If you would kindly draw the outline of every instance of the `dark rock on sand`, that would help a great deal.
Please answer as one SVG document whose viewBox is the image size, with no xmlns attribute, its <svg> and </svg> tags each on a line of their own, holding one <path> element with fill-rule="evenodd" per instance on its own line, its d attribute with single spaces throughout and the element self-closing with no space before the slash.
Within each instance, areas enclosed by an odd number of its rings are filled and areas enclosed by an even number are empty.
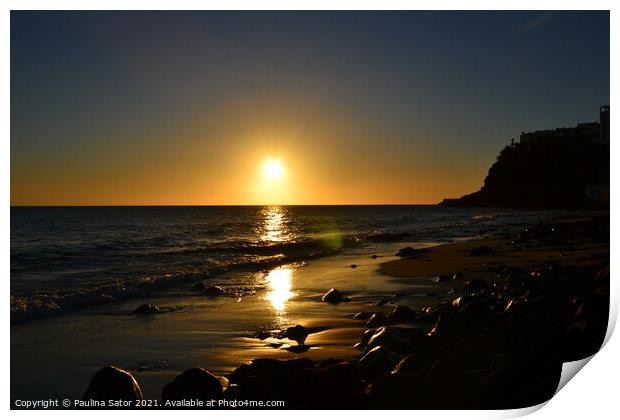
<svg viewBox="0 0 620 420">
<path fill-rule="evenodd" d="M 143 396 L 140 388 L 137 382 L 130 373 L 115 366 L 107 366 L 96 372 L 91 381 L 81 400 L 92 400 L 106 401 L 110 399 L 127 401 L 138 400 L 142 400 Z"/>
<path fill-rule="evenodd" d="M 334 288 L 332 288 L 322 297 L 322 301 L 329 303 L 338 304 L 336 303 L 346 302 L 350 301 L 350 299 L 342 294 L 341 292 Z"/>
<path fill-rule="evenodd" d="M 226 294 L 226 291 L 222 288 L 218 286 L 214 285 L 212 285 L 204 288 L 204 294 L 207 296 L 213 297 L 222 296 Z"/>
<path fill-rule="evenodd" d="M 140 315 L 148 315 L 155 314 L 160 312 L 160 308 L 154 305 L 148 304 L 144 304 L 139 307 L 133 311 L 133 314 Z"/>
<path fill-rule="evenodd" d="M 357 264 L 352 264 L 351 263 L 350 268 L 354 269 L 358 267 Z"/>
<path fill-rule="evenodd" d="M 395 255 L 396 256 L 406 258 L 421 256 L 422 250 L 412 248 L 412 247 L 408 246 L 399 250 Z"/>
<path fill-rule="evenodd" d="M 380 312 L 375 312 L 369 319 L 366 324 L 366 326 L 370 328 L 374 328 L 386 325 L 387 323 L 387 318 L 384 314 Z"/>
<path fill-rule="evenodd" d="M 491 287 L 486 280 L 482 279 L 474 279 L 466 282 L 463 288 L 466 292 L 471 293 L 478 293 L 491 288 Z"/>
<path fill-rule="evenodd" d="M 359 362 L 360 370 L 363 378 L 371 381 L 380 376 L 389 373 L 399 362 L 402 357 L 386 348 L 382 346 L 378 346 L 373 348 L 362 357 Z"/>
<path fill-rule="evenodd" d="M 296 341 L 300 346 L 304 345 L 306 339 L 309 334 L 309 330 L 301 325 L 295 325 L 297 326 L 286 328 L 286 336 L 288 339 Z"/>
<path fill-rule="evenodd" d="M 262 341 L 268 338 L 272 337 L 272 335 L 270 332 L 266 331 L 259 331 L 261 332 L 257 332 L 254 336 L 254 338 L 256 338 Z"/>
<path fill-rule="evenodd" d="M 353 319 L 360 320 L 368 320 L 373 314 L 373 312 L 357 312 L 353 317 Z"/>
<path fill-rule="evenodd" d="M 435 359 L 423 354 L 410 354 L 401 360 L 395 368 L 393 369 L 392 373 L 406 373 L 411 374 L 426 375 L 436 361 Z"/>
<path fill-rule="evenodd" d="M 262 358 L 253 360 L 250 364 L 244 364 L 234 370 L 230 377 L 231 383 L 237 384 L 239 393 L 245 399 L 263 400 L 268 399 L 283 399 L 288 393 L 287 387 L 289 381 L 292 376 L 303 369 L 314 368 L 313 362 L 305 358 L 298 358 L 287 360 L 279 360 L 273 359 Z"/>
<path fill-rule="evenodd" d="M 377 330 L 373 328 L 365 331 L 362 335 L 361 340 L 361 344 L 365 345 L 363 346 L 367 345 L 370 340 L 371 337 L 375 334 Z"/>
<path fill-rule="evenodd" d="M 386 326 L 376 330 L 375 334 L 373 334 L 368 343 L 368 348 L 374 348 L 378 346 L 382 346 L 398 353 L 405 354 L 412 348 L 412 337 L 409 330 L 402 328 Z"/>
<path fill-rule="evenodd" d="M 434 281 L 436 283 L 442 283 L 447 281 L 452 280 L 452 277 L 448 275 L 442 274 L 435 276 Z"/>
<path fill-rule="evenodd" d="M 175 401 L 185 399 L 196 399 L 204 401 L 214 399 L 218 400 L 223 398 L 223 387 L 219 380 L 213 375 L 204 369 L 200 368 L 193 368 L 184 372 L 162 388 L 162 400 L 167 401 Z"/>
<path fill-rule="evenodd" d="M 417 315 L 416 311 L 404 305 L 397 305 L 388 316 L 387 320 L 388 324 L 408 323 L 414 320 Z"/>
<path fill-rule="evenodd" d="M 458 310 L 451 308 L 445 308 L 440 312 L 436 322 L 432 328 L 429 332 L 428 335 L 432 337 L 449 338 L 455 336 L 458 329 L 457 319 Z"/>
<path fill-rule="evenodd" d="M 317 409 L 359 409 L 363 398 L 363 385 L 358 365 L 347 361 L 322 368 L 312 368 L 304 369 L 294 375 L 288 383 L 288 398 L 289 408 L 304 409 L 302 408 Z"/>
</svg>

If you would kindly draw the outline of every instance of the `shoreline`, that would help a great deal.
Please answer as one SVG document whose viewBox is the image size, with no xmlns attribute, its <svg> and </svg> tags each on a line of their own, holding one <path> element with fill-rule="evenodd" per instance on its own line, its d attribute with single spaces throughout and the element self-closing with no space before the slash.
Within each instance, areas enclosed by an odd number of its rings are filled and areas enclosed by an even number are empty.
<svg viewBox="0 0 620 420">
<path fill-rule="evenodd" d="M 608 244 L 591 241 L 585 245 L 549 243 L 512 244 L 515 235 L 503 234 L 504 238 L 477 239 L 433 246 L 425 249 L 418 258 L 382 257 L 364 260 L 361 255 L 326 257 L 294 271 L 292 283 L 295 295 L 287 304 L 287 312 L 274 323 L 265 318 L 266 323 L 257 318 L 257 324 L 267 328 L 252 331 L 243 323 L 231 327 L 227 334 L 221 327 L 213 332 L 223 347 L 201 350 L 203 339 L 210 338 L 201 331 L 221 324 L 214 315 L 219 311 L 244 309 L 238 318 L 252 318 L 264 311 L 264 305 L 273 304 L 265 291 L 241 299 L 241 307 L 226 297 L 210 300 L 198 299 L 186 309 L 143 319 L 132 317 L 122 320 L 129 333 L 115 339 L 96 337 L 94 343 L 102 339 L 109 350 L 100 352 L 107 358 L 98 358 L 99 362 L 88 361 L 81 369 L 73 371 L 74 397 L 79 398 L 86 388 L 88 378 L 104 364 L 113 364 L 130 371 L 142 388 L 146 398 L 160 398 L 161 389 L 183 371 L 193 366 L 200 366 L 224 378 L 224 384 L 231 384 L 229 394 L 244 387 L 238 373 L 239 367 L 257 360 L 280 360 L 273 369 L 283 369 L 301 358 L 308 361 L 306 369 L 330 370 L 343 363 L 360 367 L 360 360 L 370 352 L 366 344 L 354 346 L 368 329 L 378 333 L 384 324 L 368 326 L 368 319 L 353 319 L 355 313 L 384 314 L 376 318 L 388 319 L 395 308 L 407 306 L 415 311 L 415 317 L 390 324 L 387 332 L 411 334 L 411 329 L 429 331 L 447 304 L 458 297 L 469 280 L 483 279 L 488 283 L 507 284 L 506 279 L 497 277 L 507 267 L 521 274 L 552 262 L 582 267 L 604 263 L 604 253 L 609 258 Z M 175 356 L 161 367 L 117 362 L 128 359 L 122 349 L 141 340 L 154 340 L 150 346 L 155 358 L 167 353 Z M 321 330 L 309 334 L 304 348 L 278 335 L 287 328 L 297 324 Z M 321 295 L 334 285 L 351 297 L 351 301 L 332 305 L 320 301 Z M 469 256 L 472 249 L 486 246 L 492 251 L 487 255 Z M 379 359 L 398 354 L 384 345 L 386 352 Z M 262 331 L 268 331 L 268 336 L 262 339 L 255 337 Z M 371 379 L 362 377 L 366 388 L 372 384 Z M 447 278 L 460 272 L 463 277 L 452 280 Z M 135 360 L 149 360 L 138 352 Z M 272 373 L 261 371 L 258 376 L 269 377 Z M 439 275 L 446 277 L 437 283 L 433 279 Z M 85 341 L 85 354 L 92 350 Z M 349 262 L 357 264 L 355 270 L 348 266 Z M 125 303 L 127 310 L 136 303 Z M 253 275 L 269 276 L 268 272 Z M 65 365 L 59 369 L 74 369 Z"/>
</svg>

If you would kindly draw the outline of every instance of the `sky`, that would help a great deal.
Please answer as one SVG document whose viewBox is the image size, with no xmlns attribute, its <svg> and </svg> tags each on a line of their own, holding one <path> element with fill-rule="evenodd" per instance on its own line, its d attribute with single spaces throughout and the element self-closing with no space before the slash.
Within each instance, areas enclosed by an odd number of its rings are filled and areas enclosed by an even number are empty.
<svg viewBox="0 0 620 420">
<path fill-rule="evenodd" d="M 609 13 L 596 11 L 418 12 L 11 12 L 11 205 L 243 205 L 266 204 L 429 204 L 478 190 L 500 150 L 523 131 L 553 128 L 598 120 L 598 106 L 610 104 Z"/>
</svg>

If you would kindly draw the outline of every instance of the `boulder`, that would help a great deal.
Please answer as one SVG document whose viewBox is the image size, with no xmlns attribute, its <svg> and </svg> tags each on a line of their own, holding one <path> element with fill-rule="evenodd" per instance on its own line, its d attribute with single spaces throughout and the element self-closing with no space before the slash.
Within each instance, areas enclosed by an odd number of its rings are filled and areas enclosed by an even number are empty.
<svg viewBox="0 0 620 420">
<path fill-rule="evenodd" d="M 360 371 L 363 378 L 371 381 L 382 375 L 389 373 L 398 363 L 402 359 L 399 355 L 382 346 L 376 346 L 364 355 L 359 361 Z"/>
<path fill-rule="evenodd" d="M 255 359 L 250 363 L 239 366 L 230 376 L 230 382 L 239 385 L 239 391 L 244 395 L 259 392 L 263 393 L 267 391 L 269 392 L 270 399 L 283 399 L 286 393 L 286 387 L 290 378 L 298 372 L 304 369 L 315 367 L 313 362 L 306 358 L 298 358 L 286 360 L 281 360 L 264 358 Z"/>
<path fill-rule="evenodd" d="M 416 311 L 404 305 L 397 305 L 388 316 L 387 320 L 389 325 L 390 324 L 407 323 L 411 322 L 415 319 L 417 315 Z"/>
<path fill-rule="evenodd" d="M 376 331 L 369 340 L 368 345 L 369 348 L 374 348 L 378 346 L 382 346 L 386 348 L 401 354 L 405 354 L 410 351 L 412 344 L 412 337 L 411 330 L 395 327 L 386 326 L 376 330 Z"/>
<path fill-rule="evenodd" d="M 410 258 L 420 256 L 422 252 L 423 251 L 419 249 L 415 249 L 409 246 L 406 247 L 401 249 L 394 255 L 396 256 L 406 258 Z"/>
<path fill-rule="evenodd" d="M 357 312 L 353 317 L 353 319 L 358 320 L 363 320 L 365 321 L 369 319 L 373 314 L 373 312 Z"/>
<path fill-rule="evenodd" d="M 154 305 L 148 304 L 144 304 L 139 307 L 133 311 L 133 314 L 140 315 L 151 315 L 160 312 L 160 308 Z"/>
<path fill-rule="evenodd" d="M 288 339 L 296 341 L 300 345 L 304 345 L 306 339 L 309 334 L 309 330 L 301 325 L 295 325 L 297 326 L 286 328 L 286 336 Z"/>
<path fill-rule="evenodd" d="M 384 314 L 380 312 L 375 312 L 369 319 L 365 325 L 369 328 L 374 328 L 386 325 L 387 323 L 387 318 Z"/>
<path fill-rule="evenodd" d="M 204 288 L 204 294 L 207 296 L 213 297 L 222 296 L 226 294 L 226 291 L 222 288 L 218 286 L 214 285 L 210 285 L 210 286 Z"/>
<path fill-rule="evenodd" d="M 466 282 L 462 289 L 468 293 L 480 293 L 486 290 L 492 289 L 487 281 L 483 279 L 473 279 Z"/>
<path fill-rule="evenodd" d="M 204 401 L 213 399 L 218 400 L 223 398 L 223 387 L 219 380 L 213 375 L 204 369 L 200 368 L 192 368 L 182 373 L 171 382 L 164 386 L 161 395 L 163 401 L 176 401 L 186 399 L 196 399 Z"/>
<path fill-rule="evenodd" d="M 436 283 L 442 283 L 447 281 L 452 280 L 452 277 L 448 275 L 442 274 L 435 276 L 434 281 Z"/>
<path fill-rule="evenodd" d="M 434 362 L 435 364 L 435 359 L 423 354 L 410 354 L 401 360 L 398 364 L 392 371 L 392 373 L 404 373 L 420 375 L 426 375 L 431 368 Z"/>
<path fill-rule="evenodd" d="M 143 396 L 140 388 L 137 382 L 129 372 L 111 365 L 101 369 L 95 373 L 85 393 L 81 400 L 92 400 L 106 401 L 110 399 L 127 401 L 142 400 Z"/>
<path fill-rule="evenodd" d="M 305 409 L 359 409 L 363 398 L 363 386 L 359 368 L 355 363 L 342 362 L 322 368 L 312 368 L 304 369 L 292 376 L 287 386 L 288 394 L 287 402 L 290 405 L 286 408 Z"/>
<path fill-rule="evenodd" d="M 334 288 L 333 288 L 323 295 L 322 300 L 324 302 L 335 304 L 343 302 L 347 302 L 350 300 L 349 298 L 344 296 L 341 292 Z"/>
</svg>

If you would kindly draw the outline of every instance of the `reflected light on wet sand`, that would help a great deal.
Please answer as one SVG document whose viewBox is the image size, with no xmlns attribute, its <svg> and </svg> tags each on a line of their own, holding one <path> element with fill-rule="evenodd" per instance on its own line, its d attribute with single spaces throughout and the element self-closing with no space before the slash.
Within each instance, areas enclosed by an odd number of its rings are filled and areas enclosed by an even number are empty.
<svg viewBox="0 0 620 420">
<path fill-rule="evenodd" d="M 285 310 L 287 300 L 294 296 L 292 289 L 292 284 L 293 270 L 289 268 L 278 268 L 273 270 L 267 275 L 266 279 L 271 290 L 267 294 L 266 298 L 268 299 L 275 310 L 281 312 Z"/>
</svg>

